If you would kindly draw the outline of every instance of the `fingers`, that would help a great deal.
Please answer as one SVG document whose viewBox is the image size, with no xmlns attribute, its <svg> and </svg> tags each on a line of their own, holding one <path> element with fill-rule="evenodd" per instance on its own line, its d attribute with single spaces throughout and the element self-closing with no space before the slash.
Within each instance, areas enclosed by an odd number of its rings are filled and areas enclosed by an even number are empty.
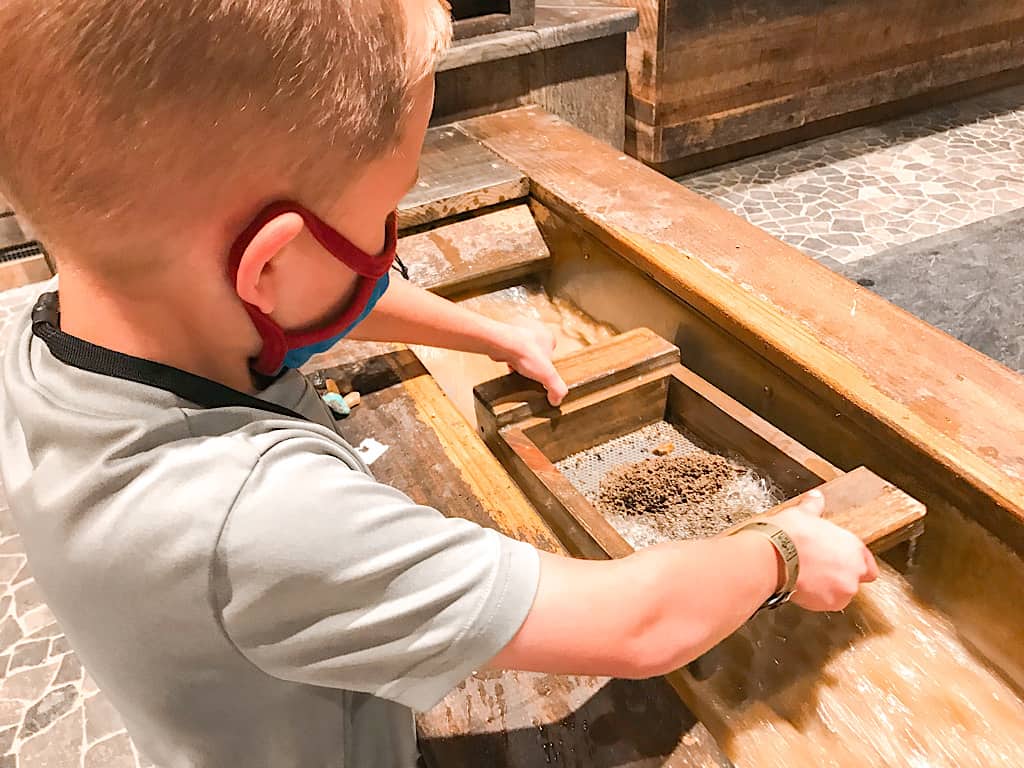
<svg viewBox="0 0 1024 768">
<path fill-rule="evenodd" d="M 551 365 L 550 373 L 542 383 L 547 391 L 549 403 L 555 407 L 560 405 L 568 393 L 568 387 L 562 378 Z"/>
<path fill-rule="evenodd" d="M 877 562 L 875 558 L 868 548 L 864 546 L 863 552 L 865 571 L 861 578 L 861 582 L 872 582 L 876 580 L 879 574 L 879 570 Z"/>
<path fill-rule="evenodd" d="M 806 514 L 812 515 L 816 517 L 821 517 L 825 508 L 825 502 L 823 494 L 819 491 L 815 489 L 810 491 L 805 494 L 799 506 L 800 510 Z"/>
</svg>

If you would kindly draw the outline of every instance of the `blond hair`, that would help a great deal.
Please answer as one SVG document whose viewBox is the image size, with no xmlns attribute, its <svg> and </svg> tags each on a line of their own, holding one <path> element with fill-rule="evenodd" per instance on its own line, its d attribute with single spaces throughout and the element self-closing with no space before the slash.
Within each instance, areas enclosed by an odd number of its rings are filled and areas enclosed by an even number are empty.
<svg viewBox="0 0 1024 768">
<path fill-rule="evenodd" d="M 448 3 L 423 0 L 423 18 L 407 18 L 402 8 L 416 5 L 385 0 L 0 0 L 0 25 L 5 37 L 0 59 L 0 186 L 18 210 L 39 230 L 44 240 L 96 258 L 114 249 L 156 247 L 180 229 L 183 220 L 225 202 L 233 185 L 268 184 L 268 193 L 305 197 L 308 202 L 342 187 L 360 165 L 388 151 L 400 137 L 411 88 L 431 71 L 450 41 Z M 427 28 L 416 51 L 409 45 L 411 25 Z"/>
</svg>

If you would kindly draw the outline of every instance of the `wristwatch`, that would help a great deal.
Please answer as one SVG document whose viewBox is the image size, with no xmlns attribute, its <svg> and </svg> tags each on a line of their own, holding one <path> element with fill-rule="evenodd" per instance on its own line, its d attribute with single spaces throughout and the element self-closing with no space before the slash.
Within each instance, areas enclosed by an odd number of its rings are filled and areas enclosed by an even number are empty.
<svg viewBox="0 0 1024 768">
<path fill-rule="evenodd" d="M 759 610 L 776 608 L 789 600 L 795 590 L 799 572 L 799 556 L 795 545 L 787 533 L 782 528 L 772 523 L 759 520 L 753 521 L 734 530 L 730 535 L 745 531 L 757 533 L 769 539 L 781 557 L 786 571 L 786 578 L 783 586 L 764 603 Z"/>
</svg>

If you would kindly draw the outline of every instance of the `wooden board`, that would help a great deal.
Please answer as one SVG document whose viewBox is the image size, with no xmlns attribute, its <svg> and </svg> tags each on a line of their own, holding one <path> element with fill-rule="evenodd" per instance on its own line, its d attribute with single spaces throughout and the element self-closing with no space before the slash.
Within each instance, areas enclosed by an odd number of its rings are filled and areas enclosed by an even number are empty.
<svg viewBox="0 0 1024 768">
<path fill-rule="evenodd" d="M 501 30 L 531 25 L 534 21 L 535 9 L 535 0 L 506 0 L 502 3 L 491 0 L 452 0 L 451 4 L 454 21 L 454 36 L 456 40 L 492 33 Z"/>
<path fill-rule="evenodd" d="M 407 267 L 411 281 L 442 296 L 451 297 L 487 289 L 491 290 L 520 281 L 527 276 L 550 267 L 550 254 L 527 205 L 516 205 L 440 226 L 426 231 L 402 237 L 398 247 L 399 256 Z"/>
<path fill-rule="evenodd" d="M 676 171 L 686 158 L 741 144 L 842 115 L 858 116 L 864 110 L 1016 69 L 1024 80 L 1024 8 L 1013 0 L 978 0 L 965 15 L 956 0 L 831 0 L 827 2 L 760 0 L 744 3 L 692 3 L 633 0 L 641 14 L 641 28 L 629 41 L 630 102 L 629 145 L 643 161 Z"/>
<path fill-rule="evenodd" d="M 525 197 L 530 189 L 524 175 L 475 141 L 452 127 L 439 127 L 428 130 L 419 167 L 419 178 L 415 186 L 399 204 L 398 214 L 399 228 L 404 229 L 425 225 L 438 220 Z"/>
<path fill-rule="evenodd" d="M 433 124 L 448 123 L 474 115 L 487 114 L 524 104 L 537 104 L 563 117 L 587 132 L 617 147 L 622 147 L 625 140 L 625 112 L 626 85 L 625 54 L 626 30 L 633 26 L 632 13 L 624 8 L 586 7 L 572 9 L 573 16 L 567 20 L 561 17 L 562 9 L 540 9 L 537 28 L 499 34 L 452 49 L 442 71 L 438 71 Z"/>
<path fill-rule="evenodd" d="M 433 710 L 418 717 L 421 747 L 428 765 L 449 768 L 486 765 L 519 768 L 556 764 L 579 768 L 599 766 L 631 768 L 727 768 L 728 763 L 705 728 L 697 722 L 665 680 L 625 681 L 510 672 L 477 674 L 466 681 Z M 550 552 L 565 551 L 499 463 L 422 368 L 398 362 L 401 347 L 379 348 L 376 353 L 366 344 L 325 374 L 343 381 L 367 380 L 367 371 L 390 366 L 396 382 L 369 394 L 340 426 L 345 438 L 357 445 L 368 436 L 389 445 L 389 449 L 372 467 L 377 478 L 408 493 L 414 500 L 494 528 Z"/>
</svg>

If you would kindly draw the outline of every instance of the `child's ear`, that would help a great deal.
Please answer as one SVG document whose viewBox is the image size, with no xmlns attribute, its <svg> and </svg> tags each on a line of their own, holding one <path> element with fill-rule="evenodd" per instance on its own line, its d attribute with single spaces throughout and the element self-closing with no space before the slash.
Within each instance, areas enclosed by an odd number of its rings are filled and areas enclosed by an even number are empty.
<svg viewBox="0 0 1024 768">
<path fill-rule="evenodd" d="M 285 213 L 267 222 L 252 239 L 242 255 L 236 278 L 236 292 L 243 301 L 255 306 L 266 315 L 272 313 L 277 303 L 277 293 L 274 277 L 274 259 L 302 232 L 304 225 L 302 218 L 296 213 Z"/>
</svg>

